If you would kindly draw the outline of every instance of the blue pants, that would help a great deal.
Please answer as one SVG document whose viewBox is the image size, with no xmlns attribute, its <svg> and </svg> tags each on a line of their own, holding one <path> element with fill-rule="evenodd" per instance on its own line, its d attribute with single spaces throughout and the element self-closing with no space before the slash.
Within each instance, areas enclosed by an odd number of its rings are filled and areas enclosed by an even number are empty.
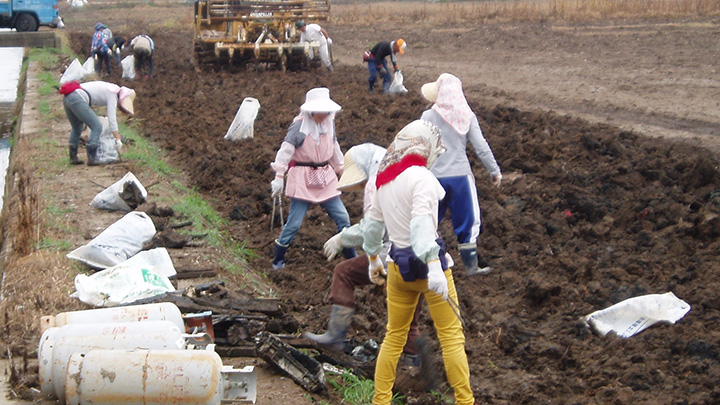
<svg viewBox="0 0 720 405">
<path fill-rule="evenodd" d="M 448 208 L 449 209 L 454 230 L 460 244 L 467 243 L 476 243 L 478 236 L 482 232 L 481 223 L 481 213 L 478 201 L 474 177 L 470 175 L 465 176 L 447 177 L 438 179 L 446 194 L 444 198 L 439 202 L 438 211 L 438 223 L 442 220 Z"/>
<path fill-rule="evenodd" d="M 374 87 L 379 71 L 379 66 L 383 66 L 380 71 L 383 79 L 383 92 L 389 91 L 390 86 L 392 79 L 388 68 L 387 61 L 384 57 L 379 65 L 375 58 L 370 58 L 368 61 L 369 78 L 368 80 L 369 86 L 369 90 L 373 91 Z"/>
<path fill-rule="evenodd" d="M 277 242 L 285 246 L 289 245 L 301 227 L 303 220 L 308 209 L 312 203 L 304 200 L 290 198 L 290 206 L 287 221 Z M 338 195 L 326 201 L 319 203 L 328 215 L 332 218 L 336 225 L 338 233 L 351 225 L 348 212 Z"/>
<path fill-rule="evenodd" d="M 78 145 L 84 123 L 90 128 L 91 131 L 87 146 L 97 146 L 103 130 L 103 125 L 99 118 L 92 109 L 84 97 L 80 93 L 85 90 L 77 90 L 63 97 L 63 104 L 66 115 L 71 125 L 71 129 L 69 145 L 74 146 Z"/>
</svg>

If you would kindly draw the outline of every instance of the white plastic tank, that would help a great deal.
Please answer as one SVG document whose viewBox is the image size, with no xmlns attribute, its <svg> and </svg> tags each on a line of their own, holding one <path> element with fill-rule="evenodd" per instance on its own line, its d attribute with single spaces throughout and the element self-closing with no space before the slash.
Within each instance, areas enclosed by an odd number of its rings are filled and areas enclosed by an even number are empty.
<svg viewBox="0 0 720 405">
<path fill-rule="evenodd" d="M 66 375 L 65 392 L 66 404 L 182 404 L 187 405 L 204 404 L 218 404 L 224 399 L 241 399 L 255 403 L 256 395 L 256 375 L 252 366 L 239 370 L 223 367 L 221 359 L 218 354 L 210 350 L 134 350 L 130 351 L 110 350 L 93 350 L 85 354 L 75 353 L 69 359 Z"/>
<path fill-rule="evenodd" d="M 48 399 L 59 399 L 61 403 L 64 398 L 65 386 L 65 374 L 68 360 L 73 353 L 85 353 L 95 349 L 105 349 L 124 350 L 137 348 L 167 350 L 177 350 L 186 348 L 185 334 L 175 324 L 169 321 L 151 321 L 145 322 L 86 324 L 72 324 L 57 328 L 50 328 L 42 334 L 38 351 L 40 388 L 44 397 Z"/>
<path fill-rule="evenodd" d="M 182 315 L 179 309 L 175 304 L 166 302 L 148 304 L 95 309 L 60 313 L 54 316 L 44 316 L 41 321 L 44 330 L 50 327 L 59 327 L 69 324 L 84 323 L 135 322 L 158 320 L 166 320 L 175 323 L 181 330 L 185 330 L 185 326 L 183 320 Z"/>
</svg>

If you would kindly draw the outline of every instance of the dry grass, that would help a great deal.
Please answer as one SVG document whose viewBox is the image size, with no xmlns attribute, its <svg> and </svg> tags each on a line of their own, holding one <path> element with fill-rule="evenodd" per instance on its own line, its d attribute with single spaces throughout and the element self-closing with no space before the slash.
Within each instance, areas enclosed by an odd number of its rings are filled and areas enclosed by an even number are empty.
<svg viewBox="0 0 720 405">
<path fill-rule="evenodd" d="M 433 3 L 421 2 L 386 2 L 346 4 L 334 4 L 332 10 L 333 21 L 337 23 L 361 26 L 376 26 L 380 24 L 446 25 L 462 23 L 517 22 L 565 21 L 572 22 L 585 22 L 610 19 L 628 19 L 707 18 L 720 16 L 720 2 L 716 0 L 540 0 L 536 1 L 502 1 L 450 2 Z"/>
</svg>

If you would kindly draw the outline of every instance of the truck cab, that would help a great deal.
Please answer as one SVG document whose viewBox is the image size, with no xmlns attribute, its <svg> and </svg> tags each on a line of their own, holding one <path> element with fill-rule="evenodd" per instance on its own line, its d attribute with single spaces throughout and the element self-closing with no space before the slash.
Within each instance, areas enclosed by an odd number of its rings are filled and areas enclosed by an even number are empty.
<svg viewBox="0 0 720 405">
<path fill-rule="evenodd" d="M 0 28 L 14 28 L 18 31 L 37 31 L 40 26 L 47 26 L 55 28 L 63 26 L 62 20 L 59 15 L 58 0 L 0 0 Z"/>
</svg>

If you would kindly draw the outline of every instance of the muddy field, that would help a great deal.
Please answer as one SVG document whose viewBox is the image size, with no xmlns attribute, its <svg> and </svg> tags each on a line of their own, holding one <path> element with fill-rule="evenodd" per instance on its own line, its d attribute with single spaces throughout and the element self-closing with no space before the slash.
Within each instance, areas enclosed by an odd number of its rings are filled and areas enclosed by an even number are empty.
<svg viewBox="0 0 720 405">
<path fill-rule="evenodd" d="M 464 46 L 448 45 L 449 26 L 432 32 L 421 26 L 404 31 L 381 27 L 368 34 L 350 26 L 327 25 L 337 48 L 335 73 L 196 68 L 192 54 L 191 7 L 172 6 L 165 10 L 146 8 L 65 10 L 65 19 L 73 51 L 87 57 L 92 25 L 102 19 L 118 34 L 150 33 L 157 45 L 156 74 L 152 79 L 125 83 L 116 70 L 110 80 L 136 88 L 136 112 L 146 136 L 168 151 L 173 162 L 231 223 L 230 233 L 257 253 L 250 266 L 274 282 L 280 298 L 306 331 L 324 331 L 330 306 L 327 301 L 334 263 L 327 263 L 321 251 L 324 241 L 334 234 L 334 225 L 319 207 L 311 209 L 288 252 L 286 269 L 271 270 L 272 242 L 279 234 L 279 226 L 271 231 L 270 164 L 308 89 L 324 85 L 343 108 L 336 121 L 342 151 L 365 141 L 387 146 L 397 131 L 429 107 L 416 90 L 444 70 L 461 76 L 482 128 L 504 174 L 502 188 L 494 189 L 478 159 L 472 158 L 485 225 L 478 245 L 495 269 L 487 277 L 466 279 L 448 221 L 442 222 L 442 232 L 456 261 L 455 277 L 464 314 L 472 388 L 480 403 L 717 403 L 720 399 L 720 334 L 716 325 L 720 308 L 720 284 L 716 274 L 720 266 L 720 175 L 713 150 L 717 133 L 717 79 L 694 93 L 705 110 L 703 118 L 671 116 L 661 80 L 667 69 L 646 69 L 626 91 L 641 100 L 645 91 L 658 96 L 657 105 L 612 103 L 577 90 L 595 80 L 581 73 L 583 66 L 566 67 L 566 73 L 543 70 L 546 61 L 529 62 L 523 58 L 538 49 L 528 44 L 553 44 L 558 54 L 580 49 L 587 55 L 615 55 L 604 63 L 609 76 L 623 74 L 607 67 L 631 58 L 638 65 L 663 63 L 656 55 L 694 54 L 699 71 L 716 64 L 719 29 L 712 23 L 690 24 L 685 31 L 670 23 L 634 22 L 662 37 L 688 40 L 664 40 L 665 49 L 616 46 L 612 36 L 597 38 L 598 27 L 579 26 L 557 31 L 548 24 L 478 27 L 476 36 L 454 35 Z M 670 292 L 692 305 L 691 311 L 675 325 L 657 325 L 629 339 L 595 336 L 578 322 L 580 317 L 633 296 Z M 401 35 L 411 44 L 407 57 L 400 60 L 410 92 L 402 97 L 367 93 L 366 70 L 358 58 L 365 46 Z M 384 296 L 381 288 L 357 290 L 356 315 L 349 335 L 358 340 L 382 340 L 385 321 Z M 232 143 L 222 139 L 244 97 L 257 97 L 261 106 L 252 140 Z M 509 87 L 472 80 L 486 71 L 492 75 L 515 71 L 523 63 L 545 77 L 538 96 L 530 82 L 521 90 L 522 76 L 504 78 Z M 342 197 L 354 222 L 361 217 L 362 196 L 346 194 Z M 491 48 L 497 57 L 475 64 L 467 58 Z M 420 328 L 436 342 L 431 321 L 425 309 Z M 678 96 L 677 111 L 692 111 L 693 97 Z M 150 18 L 160 12 L 177 23 L 147 25 Z M 426 403 L 433 397 L 407 391 L 406 396 Z M 639 128 L 652 124 L 654 138 L 645 136 Z M 611 112 L 615 122 L 611 125 L 598 123 Z M 572 42 L 557 33 L 574 32 Z M 675 140 L 679 137 L 694 139 L 688 145 Z M 713 52 L 700 51 L 708 42 Z M 684 48 L 694 43 L 697 53 Z"/>
</svg>

